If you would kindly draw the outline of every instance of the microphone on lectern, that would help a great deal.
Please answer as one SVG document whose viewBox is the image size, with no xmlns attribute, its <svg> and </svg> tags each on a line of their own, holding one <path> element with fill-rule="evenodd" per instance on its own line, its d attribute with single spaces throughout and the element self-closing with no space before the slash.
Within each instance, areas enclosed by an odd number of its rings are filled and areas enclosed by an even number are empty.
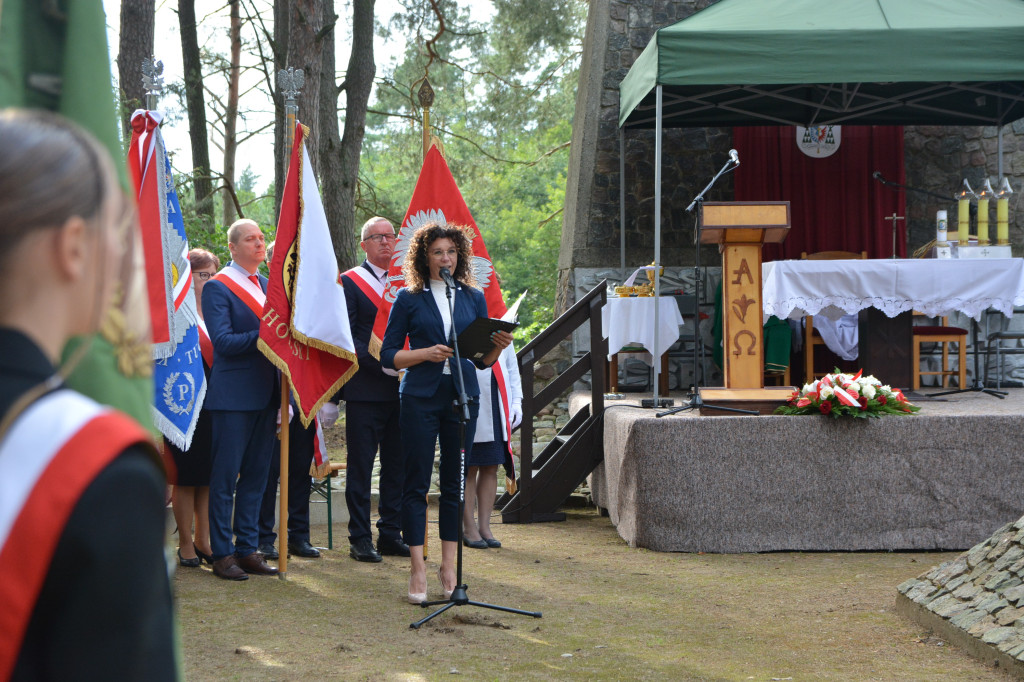
<svg viewBox="0 0 1024 682">
<path fill-rule="evenodd" d="M 440 269 L 439 273 L 442 279 L 443 279 L 447 286 L 454 289 L 456 285 L 450 271 L 448 267 L 444 267 Z"/>
<path fill-rule="evenodd" d="M 736 165 L 740 165 L 738 150 L 732 148 L 729 152 L 729 157 L 732 162 Z"/>
</svg>

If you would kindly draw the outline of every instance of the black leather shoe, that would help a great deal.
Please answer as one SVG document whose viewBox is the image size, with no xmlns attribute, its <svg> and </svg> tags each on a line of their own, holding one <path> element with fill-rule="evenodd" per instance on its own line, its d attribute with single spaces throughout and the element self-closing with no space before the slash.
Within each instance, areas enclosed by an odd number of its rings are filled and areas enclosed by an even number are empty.
<svg viewBox="0 0 1024 682">
<path fill-rule="evenodd" d="M 357 540 L 350 545 L 350 556 L 358 561 L 367 562 L 382 562 L 382 556 L 374 549 L 372 541 L 368 536 Z"/>
<path fill-rule="evenodd" d="M 499 548 L 502 546 L 501 542 L 494 538 L 483 538 L 484 542 L 486 543 L 489 548 Z"/>
<path fill-rule="evenodd" d="M 183 567 L 200 567 L 202 559 L 198 556 L 187 559 L 182 557 L 180 547 L 177 552 L 179 561 L 179 565 Z"/>
<path fill-rule="evenodd" d="M 408 545 L 396 538 L 385 536 L 379 536 L 377 544 L 377 550 L 380 555 L 385 556 L 391 556 L 410 557 L 410 549 Z"/>
<path fill-rule="evenodd" d="M 321 554 L 317 549 L 310 544 L 308 540 L 304 540 L 294 544 L 288 542 L 288 551 L 289 555 L 305 558 L 320 558 Z"/>
<path fill-rule="evenodd" d="M 488 549 L 489 546 L 487 542 L 482 539 L 480 540 L 470 540 L 464 537 L 463 542 L 464 546 L 471 548 L 478 549 Z"/>
<path fill-rule="evenodd" d="M 213 563 L 213 559 L 211 555 L 203 552 L 194 544 L 194 549 L 196 554 L 198 558 L 210 565 L 214 564 Z"/>
<path fill-rule="evenodd" d="M 263 543 L 258 546 L 258 551 L 263 555 L 265 559 L 271 560 L 275 560 L 279 559 L 279 554 L 272 543 Z"/>
</svg>

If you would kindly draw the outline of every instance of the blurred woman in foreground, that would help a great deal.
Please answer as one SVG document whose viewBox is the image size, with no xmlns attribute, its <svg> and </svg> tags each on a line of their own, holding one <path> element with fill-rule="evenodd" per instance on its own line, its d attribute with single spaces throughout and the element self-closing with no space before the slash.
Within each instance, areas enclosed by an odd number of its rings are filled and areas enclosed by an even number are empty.
<svg viewBox="0 0 1024 682">
<path fill-rule="evenodd" d="M 164 550 L 164 477 L 150 436 L 130 418 L 62 386 L 70 366 L 56 366 L 69 337 L 94 333 L 108 308 L 135 223 L 129 203 L 120 190 L 110 158 L 88 133 L 52 113 L 4 110 L 0 116 L 0 328 L 0 605 L 0 679 L 176 679 L 171 596 Z"/>
</svg>

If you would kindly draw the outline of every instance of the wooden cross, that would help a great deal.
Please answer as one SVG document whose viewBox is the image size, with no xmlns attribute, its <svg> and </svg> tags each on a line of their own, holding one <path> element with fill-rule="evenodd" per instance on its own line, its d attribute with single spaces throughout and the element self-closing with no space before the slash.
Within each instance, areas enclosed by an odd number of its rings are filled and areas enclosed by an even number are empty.
<svg viewBox="0 0 1024 682">
<path fill-rule="evenodd" d="M 897 259 L 897 248 L 896 237 L 897 221 L 905 220 L 905 217 L 899 216 L 895 212 L 890 216 L 884 217 L 884 220 L 892 221 L 892 258 Z"/>
</svg>

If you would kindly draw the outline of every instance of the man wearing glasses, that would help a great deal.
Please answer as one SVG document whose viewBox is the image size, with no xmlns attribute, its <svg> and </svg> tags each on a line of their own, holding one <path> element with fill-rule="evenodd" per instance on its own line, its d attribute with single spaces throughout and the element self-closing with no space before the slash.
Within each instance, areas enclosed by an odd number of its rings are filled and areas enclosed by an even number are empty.
<svg viewBox="0 0 1024 682">
<path fill-rule="evenodd" d="M 350 556 L 359 561 L 380 562 L 383 555 L 409 556 L 409 547 L 402 542 L 400 532 L 401 500 L 404 482 L 404 463 L 399 422 L 399 382 L 394 372 L 388 374 L 368 351 L 368 345 L 382 295 L 396 240 L 393 224 L 381 217 L 372 217 L 362 226 L 360 246 L 367 256 L 361 265 L 342 274 L 340 279 L 345 291 L 349 320 L 359 364 L 358 372 L 342 387 L 341 396 L 346 402 L 346 434 L 348 453 L 345 497 L 349 515 Z M 379 447 L 380 457 L 378 541 L 374 549 L 370 522 L 370 492 L 373 463 Z"/>
</svg>

